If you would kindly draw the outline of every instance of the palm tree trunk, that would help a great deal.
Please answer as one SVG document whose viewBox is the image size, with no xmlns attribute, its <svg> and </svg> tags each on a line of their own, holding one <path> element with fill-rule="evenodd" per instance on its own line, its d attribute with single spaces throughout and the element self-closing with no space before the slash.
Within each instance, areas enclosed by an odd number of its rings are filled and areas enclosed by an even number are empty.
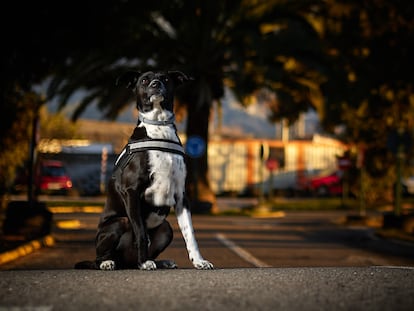
<svg viewBox="0 0 414 311">
<path fill-rule="evenodd" d="M 193 212 L 202 212 L 206 209 L 206 205 L 211 206 L 213 213 L 216 209 L 216 200 L 215 195 L 210 186 L 208 175 L 208 145 L 209 119 L 212 102 L 212 96 L 210 88 L 206 82 L 201 79 L 196 83 L 194 83 L 194 90 L 197 96 L 193 96 L 194 101 L 188 110 L 187 129 L 186 128 L 187 139 L 192 136 L 197 136 L 203 139 L 206 143 L 206 150 L 202 156 L 198 158 L 189 158 L 187 165 L 188 170 L 187 179 L 187 192 L 193 206 Z"/>
</svg>

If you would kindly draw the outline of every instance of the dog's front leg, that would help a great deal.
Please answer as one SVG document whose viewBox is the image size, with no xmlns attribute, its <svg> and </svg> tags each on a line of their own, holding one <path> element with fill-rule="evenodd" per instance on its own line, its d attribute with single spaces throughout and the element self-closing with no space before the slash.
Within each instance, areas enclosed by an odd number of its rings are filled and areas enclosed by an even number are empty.
<svg viewBox="0 0 414 311">
<path fill-rule="evenodd" d="M 180 199 L 175 207 L 175 211 L 178 223 L 185 242 L 189 257 L 194 267 L 198 269 L 212 269 L 214 268 L 213 264 L 203 258 L 199 250 L 198 245 L 196 240 L 192 223 L 191 214 L 188 208 L 184 203 L 184 199 Z"/>
<path fill-rule="evenodd" d="M 141 204 L 140 200 L 136 197 L 136 193 L 132 190 L 130 194 L 129 192 L 127 196 L 128 205 L 127 212 L 135 237 L 136 244 L 137 250 L 137 264 L 139 269 L 144 270 L 156 270 L 156 265 L 154 261 L 148 259 L 148 238 L 144 223 L 140 213 L 141 209 Z"/>
</svg>

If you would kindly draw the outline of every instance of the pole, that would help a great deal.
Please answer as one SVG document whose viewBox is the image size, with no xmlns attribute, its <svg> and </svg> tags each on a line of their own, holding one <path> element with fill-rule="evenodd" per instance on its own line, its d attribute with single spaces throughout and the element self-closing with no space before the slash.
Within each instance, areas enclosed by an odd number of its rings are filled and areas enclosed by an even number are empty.
<svg viewBox="0 0 414 311">
<path fill-rule="evenodd" d="M 263 142 L 260 146 L 260 154 L 259 177 L 260 181 L 259 194 L 259 204 L 260 204 L 264 203 L 265 183 L 264 178 L 265 160 L 267 160 L 269 155 L 269 146 L 265 143 Z"/>
<path fill-rule="evenodd" d="M 400 141 L 398 144 L 397 156 L 396 171 L 396 175 L 397 181 L 396 179 L 395 194 L 395 200 L 394 213 L 397 217 L 401 215 L 401 211 L 402 189 L 402 165 L 404 157 L 404 147 L 403 145 Z"/>
<path fill-rule="evenodd" d="M 260 181 L 259 194 L 259 202 L 260 204 L 264 202 L 264 192 L 265 187 L 264 174 L 264 165 L 263 160 L 260 160 L 259 170 L 260 178 L 259 176 Z"/>
<path fill-rule="evenodd" d="M 104 194 L 106 190 L 106 180 L 107 164 L 108 150 L 106 146 L 105 145 L 102 149 L 101 158 L 101 165 L 100 184 L 100 190 L 101 194 Z"/>
<path fill-rule="evenodd" d="M 366 215 L 366 211 L 365 192 L 365 168 L 363 164 L 360 169 L 360 196 L 359 213 L 361 217 L 364 217 Z"/>
<path fill-rule="evenodd" d="M 270 171 L 269 186 L 269 201 L 272 202 L 273 202 L 274 194 L 273 190 L 274 182 L 274 174 L 273 170 Z"/>
<path fill-rule="evenodd" d="M 343 173 L 342 184 L 342 207 L 344 207 L 344 209 L 347 205 L 349 194 L 349 169 L 344 169 Z"/>
<path fill-rule="evenodd" d="M 360 186 L 359 205 L 359 213 L 361 217 L 365 216 L 366 211 L 365 200 L 365 148 L 361 145 L 358 149 L 357 161 L 356 165 L 359 170 L 360 176 Z"/>
<path fill-rule="evenodd" d="M 29 166 L 28 187 L 27 198 L 29 203 L 29 207 L 32 208 L 34 207 L 35 195 L 36 188 L 35 183 L 35 175 L 36 149 L 37 141 L 38 127 L 39 117 L 38 108 L 35 109 L 35 114 L 32 121 L 31 137 L 30 141 L 29 156 Z"/>
</svg>

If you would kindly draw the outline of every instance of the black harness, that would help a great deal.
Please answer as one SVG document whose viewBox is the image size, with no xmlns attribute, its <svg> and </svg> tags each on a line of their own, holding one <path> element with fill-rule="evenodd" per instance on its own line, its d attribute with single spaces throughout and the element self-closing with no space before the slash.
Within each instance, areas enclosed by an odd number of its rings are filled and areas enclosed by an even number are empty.
<svg viewBox="0 0 414 311">
<path fill-rule="evenodd" d="M 114 169 L 115 170 L 119 167 L 123 167 L 127 165 L 133 154 L 133 153 L 146 151 L 150 150 L 154 150 L 176 154 L 180 155 L 184 157 L 185 155 L 185 151 L 179 139 L 175 141 L 165 139 L 161 139 L 143 138 L 145 139 L 133 140 L 129 140 L 128 144 L 125 146 L 117 158 Z M 138 125 L 140 121 L 141 122 L 153 125 L 165 126 L 174 123 L 175 119 L 174 114 L 168 119 L 164 121 L 156 120 L 152 120 L 144 118 L 140 113 L 138 119 Z"/>
<path fill-rule="evenodd" d="M 130 141 L 123 149 L 115 162 L 115 169 L 121 166 L 125 166 L 129 161 L 133 153 L 146 151 L 151 150 L 155 150 L 159 151 L 172 153 L 180 155 L 184 157 L 185 153 L 184 148 L 180 142 L 170 140 L 160 139 L 143 139 L 145 140 Z"/>
</svg>

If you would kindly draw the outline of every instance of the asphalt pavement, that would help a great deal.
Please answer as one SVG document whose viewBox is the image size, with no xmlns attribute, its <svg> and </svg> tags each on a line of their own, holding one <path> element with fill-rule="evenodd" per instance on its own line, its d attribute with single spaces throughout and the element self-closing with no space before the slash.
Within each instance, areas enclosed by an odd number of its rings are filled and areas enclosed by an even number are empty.
<svg viewBox="0 0 414 311">
<path fill-rule="evenodd" d="M 41 243 L 56 243 L 51 247 L 46 247 L 2 266 L 0 273 L 0 310 L 86 310 L 90 308 L 96 310 L 302 310 L 414 310 L 414 269 L 412 248 L 385 243 L 370 236 L 370 231 L 363 228 L 348 229 L 339 227 L 330 221 L 340 215 L 336 213 L 296 213 L 273 219 L 254 219 L 247 217 L 227 217 L 195 216 L 194 221 L 202 252 L 219 268 L 211 271 L 202 271 L 191 269 L 178 231 L 172 246 L 165 251 L 167 258 L 175 258 L 181 269 L 173 270 L 143 271 L 135 270 L 107 271 L 73 270 L 73 263 L 80 259 L 92 259 L 94 255 L 93 241 L 98 213 L 93 214 L 56 214 L 55 221 L 61 225 L 55 228 L 53 234 L 56 242 L 45 240 Z M 231 209 L 236 202 L 228 200 L 225 205 Z M 178 230 L 172 220 L 174 231 Z"/>
<path fill-rule="evenodd" d="M 412 310 L 414 303 L 414 268 L 370 267 L 368 268 L 264 268 L 220 269 L 209 271 L 201 271 L 190 269 L 147 271 L 129 270 L 105 272 L 99 271 L 53 270 L 5 271 L 0 272 L 0 310 L 166 310 L 293 310 Z"/>
</svg>

